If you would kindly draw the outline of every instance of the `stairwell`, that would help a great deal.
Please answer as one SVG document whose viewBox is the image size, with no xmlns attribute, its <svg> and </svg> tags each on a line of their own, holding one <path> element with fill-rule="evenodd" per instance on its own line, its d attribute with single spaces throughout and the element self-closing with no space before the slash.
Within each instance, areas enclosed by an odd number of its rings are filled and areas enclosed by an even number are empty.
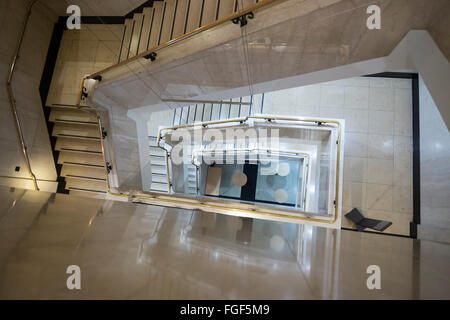
<svg viewBox="0 0 450 320">
<path fill-rule="evenodd" d="M 71 95 L 63 94 L 62 90 L 56 94 L 54 93 L 69 81 L 72 88 L 77 86 L 72 84 L 82 80 L 75 75 L 87 74 L 97 71 L 91 67 L 88 71 L 85 66 L 89 61 L 89 57 L 80 56 L 71 76 L 69 80 L 63 78 L 59 86 L 54 85 L 53 92 L 47 100 L 46 107 L 51 108 L 50 115 L 48 121 L 53 124 L 51 135 L 55 138 L 54 148 L 57 153 L 57 165 L 61 166 L 60 177 L 64 177 L 66 190 L 71 194 L 93 197 L 105 197 L 107 193 L 106 178 L 107 173 L 101 150 L 101 132 L 94 114 L 88 112 L 85 105 L 82 110 L 77 107 L 75 89 Z M 120 47 L 115 50 L 114 43 L 108 48 L 111 52 L 116 51 L 115 56 L 110 64 L 119 63 L 160 44 L 164 43 L 255 3 L 259 0 L 244 1 L 232 0 L 170 0 L 162 1 L 156 0 L 152 6 L 142 7 L 140 12 L 135 12 L 131 18 L 126 18 L 124 24 L 121 28 L 121 36 L 117 36 L 114 40 L 120 41 Z M 174 111 L 172 125 L 232 117 L 241 116 L 252 113 L 251 107 L 245 110 L 244 106 L 230 105 L 227 115 L 221 105 L 199 105 L 182 108 Z M 156 147 L 155 135 L 150 135 L 150 154 L 152 165 L 152 191 L 161 192 L 168 192 L 165 160 L 163 152 Z M 65 54 L 66 48 L 61 48 L 58 56 Z M 95 68 L 100 70 L 108 65 L 99 65 Z M 189 185 L 189 190 L 194 193 L 194 186 Z M 92 27 L 91 31 L 95 34 L 98 30 Z"/>
<path fill-rule="evenodd" d="M 148 125 L 149 143 L 149 151 L 152 175 L 151 191 L 168 193 L 169 191 L 167 172 L 167 168 L 164 151 L 157 146 L 157 141 L 158 131 L 162 128 L 172 126 L 188 125 L 193 123 L 240 118 L 261 113 L 263 113 L 264 103 L 264 94 L 256 94 L 258 95 L 230 99 L 230 101 L 221 101 L 221 103 L 206 103 L 191 105 L 171 110 L 162 111 L 154 113 Z M 197 191 L 195 165 L 188 165 L 185 178 L 185 194 L 196 195 Z M 161 119 L 172 119 L 171 123 L 167 123 L 161 126 L 155 124 L 161 123 Z"/>
</svg>

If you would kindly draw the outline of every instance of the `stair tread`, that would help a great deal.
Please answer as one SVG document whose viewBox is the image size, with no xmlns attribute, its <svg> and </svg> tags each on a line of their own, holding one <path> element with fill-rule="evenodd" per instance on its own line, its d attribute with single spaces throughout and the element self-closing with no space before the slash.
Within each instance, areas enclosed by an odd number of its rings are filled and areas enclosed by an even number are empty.
<svg viewBox="0 0 450 320">
<path fill-rule="evenodd" d="M 152 168 L 152 174 L 167 174 L 167 169 L 164 165 L 164 167 L 155 167 L 157 166 L 153 167 L 152 165 L 151 170 Z"/>
<path fill-rule="evenodd" d="M 65 178 L 66 184 L 65 188 L 69 190 L 78 189 L 95 191 L 99 191 L 103 192 L 107 191 L 107 186 L 105 181 L 100 181 L 86 180 L 69 178 Z"/>
<path fill-rule="evenodd" d="M 61 176 L 66 177 L 84 178 L 99 179 L 105 180 L 106 176 L 104 168 L 92 168 L 84 167 L 69 165 L 63 165 L 62 168 L 61 172 Z"/>
<path fill-rule="evenodd" d="M 107 193 L 105 192 L 95 192 L 83 190 L 70 190 L 70 195 L 74 197 L 90 198 L 99 199 L 103 199 L 106 197 Z"/>
<path fill-rule="evenodd" d="M 69 110 L 77 110 L 81 111 L 79 107 L 75 105 L 56 104 L 49 104 L 51 105 L 46 105 L 46 107 L 54 109 Z M 96 110 L 96 109 L 82 104 L 82 109 L 85 110 Z"/>
<path fill-rule="evenodd" d="M 166 0 L 165 3 L 164 15 L 163 24 L 161 29 L 161 33 L 159 41 L 159 44 L 161 44 L 171 40 L 172 30 L 173 25 L 174 21 L 175 10 L 176 4 L 176 0 Z"/>
<path fill-rule="evenodd" d="M 93 125 L 98 125 L 97 117 L 93 114 L 79 110 L 55 108 L 50 111 L 49 121 L 53 122 L 60 121 L 70 121 L 82 124 L 85 123 Z"/>
<path fill-rule="evenodd" d="M 124 27 L 124 31 L 122 39 L 121 54 L 120 52 L 119 62 L 126 60 L 128 55 L 132 33 L 133 19 L 126 19 L 125 22 Z"/>
<path fill-rule="evenodd" d="M 58 164 L 70 163 L 81 164 L 85 164 L 99 166 L 104 167 L 104 161 L 102 155 L 94 154 L 84 154 L 78 153 L 66 152 L 62 151 L 64 152 L 60 152 L 58 159 Z"/>
<path fill-rule="evenodd" d="M 186 33 L 188 33 L 198 28 L 199 28 L 200 24 L 201 16 L 202 4 L 203 0 L 191 0 L 190 5 L 187 23 L 186 28 Z"/>
<path fill-rule="evenodd" d="M 90 126 L 84 126 L 76 124 L 64 123 L 58 123 L 58 122 L 54 124 L 52 135 L 55 136 L 60 136 L 76 138 L 95 139 L 99 140 L 100 136 L 98 127 Z"/>
<path fill-rule="evenodd" d="M 132 58 L 133 57 L 137 54 L 140 37 L 142 28 L 142 22 L 143 14 L 141 13 L 135 13 L 133 17 L 134 26 L 133 28 L 133 32 L 131 37 L 129 55 L 128 53 L 128 58 Z"/>
<path fill-rule="evenodd" d="M 167 176 L 157 175 L 152 175 L 152 182 L 168 183 L 167 182 Z"/>
<path fill-rule="evenodd" d="M 218 19 L 221 19 L 231 14 L 235 11 L 236 1 L 237 0 L 221 0 L 220 3 L 219 10 Z"/>
<path fill-rule="evenodd" d="M 148 49 L 154 48 L 158 45 L 159 37 L 161 29 L 162 18 L 163 16 L 163 11 L 164 3 L 159 1 L 155 2 L 154 2 L 153 6 L 154 8 L 153 21 L 151 29 L 150 40 L 148 45 Z"/>
<path fill-rule="evenodd" d="M 55 147 L 57 151 L 80 152 L 101 154 L 101 143 L 98 141 L 82 140 L 62 137 L 58 137 Z"/>
<path fill-rule="evenodd" d="M 204 1 L 203 9 L 203 13 L 201 19 L 201 26 L 204 26 L 213 22 L 216 20 L 217 8 L 218 2 L 216 1 Z"/>
<path fill-rule="evenodd" d="M 151 159 L 151 163 L 152 167 L 154 165 L 158 165 L 162 166 L 161 165 L 165 167 L 166 165 L 166 163 L 165 158 L 153 158 Z"/>
<path fill-rule="evenodd" d="M 238 3 L 238 10 L 242 10 L 251 6 L 257 2 L 256 0 L 239 0 Z"/>
<path fill-rule="evenodd" d="M 152 183 L 151 186 L 151 190 L 153 191 L 168 192 L 169 188 L 167 184 L 163 185 L 165 184 Z"/>
<path fill-rule="evenodd" d="M 148 50 L 148 45 L 151 28 L 153 17 L 153 12 L 154 8 L 144 8 L 143 13 L 143 19 L 142 30 L 139 44 L 138 53 L 141 53 L 147 50 Z"/>
<path fill-rule="evenodd" d="M 178 1 L 177 9 L 175 14 L 175 18 L 172 35 L 172 38 L 176 38 L 184 34 L 185 32 L 186 21 L 187 17 L 188 1 Z"/>
</svg>

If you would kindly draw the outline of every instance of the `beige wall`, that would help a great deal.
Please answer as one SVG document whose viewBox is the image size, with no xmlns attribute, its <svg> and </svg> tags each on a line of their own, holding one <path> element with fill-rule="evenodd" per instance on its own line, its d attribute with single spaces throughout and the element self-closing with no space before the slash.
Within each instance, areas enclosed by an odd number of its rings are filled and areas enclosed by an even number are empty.
<svg viewBox="0 0 450 320">
<path fill-rule="evenodd" d="M 56 17 L 56 16 L 38 2 L 33 9 L 25 35 L 16 69 L 12 83 L 19 116 L 23 130 L 25 141 L 27 145 L 32 169 L 39 180 L 56 181 L 56 172 L 46 125 L 39 94 L 39 86 Z M 5 82 L 1 81 L 0 90 L 0 128 L 1 132 L 0 147 L 0 184 L 19 187 L 32 188 L 32 182 L 21 178 L 29 178 L 19 145 L 19 141 L 7 94 Z M 0 79 L 6 80 L 21 32 L 26 15 L 26 5 L 29 1 L 21 0 L 1 0 L 0 5 L 0 25 L 2 32 L 0 48 Z M 50 183 L 42 181 L 39 184 L 42 189 L 53 189 L 57 183 Z M 19 173 L 14 170 L 16 166 L 21 166 Z"/>
<path fill-rule="evenodd" d="M 96 72 L 117 63 L 120 47 L 123 29 L 123 25 L 104 25 L 100 24 L 96 25 L 83 24 L 80 30 L 65 30 L 63 36 L 59 51 L 49 94 L 47 101 L 47 105 L 58 104 L 64 104 L 73 105 L 77 105 L 81 79 L 85 76 Z"/>
</svg>

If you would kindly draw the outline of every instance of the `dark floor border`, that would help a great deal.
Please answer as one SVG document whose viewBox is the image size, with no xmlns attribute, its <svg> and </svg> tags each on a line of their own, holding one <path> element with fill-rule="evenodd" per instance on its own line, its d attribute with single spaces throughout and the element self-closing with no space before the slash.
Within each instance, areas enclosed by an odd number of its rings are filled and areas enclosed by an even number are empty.
<svg viewBox="0 0 450 320">
<path fill-rule="evenodd" d="M 410 239 L 411 237 L 409 235 L 405 235 L 390 233 L 380 232 L 372 231 L 368 230 L 360 231 L 359 230 L 345 227 L 341 227 L 342 230 L 357 232 L 367 233 L 380 235 L 385 236 L 392 236 L 397 237 L 406 238 Z"/>
<path fill-rule="evenodd" d="M 385 72 L 364 76 L 367 77 L 392 78 L 407 79 L 411 79 L 412 83 L 412 109 L 413 147 L 413 200 L 413 219 L 410 223 L 410 238 L 417 238 L 417 227 L 421 220 L 420 188 L 420 132 L 419 103 L 419 84 L 418 80 L 419 78 L 417 73 L 393 72 Z"/>
<path fill-rule="evenodd" d="M 64 178 L 60 176 L 62 167 L 62 165 L 58 164 L 59 151 L 55 151 L 56 137 L 53 137 L 52 134 L 54 123 L 49 121 L 51 109 L 50 107 L 46 107 L 46 103 L 57 59 L 58 54 L 64 31 L 66 28 L 66 18 L 60 17 L 54 26 L 42 74 L 39 87 L 39 92 L 41 100 L 41 104 L 43 111 L 48 131 L 57 177 L 57 193 L 64 193 L 68 195 L 69 191 L 65 189 L 66 182 Z"/>
</svg>

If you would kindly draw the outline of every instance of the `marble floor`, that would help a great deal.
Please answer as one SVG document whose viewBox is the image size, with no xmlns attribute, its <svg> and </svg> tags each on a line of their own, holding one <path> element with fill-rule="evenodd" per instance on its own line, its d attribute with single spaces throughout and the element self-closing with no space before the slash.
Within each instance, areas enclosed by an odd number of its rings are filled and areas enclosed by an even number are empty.
<svg viewBox="0 0 450 320">
<path fill-rule="evenodd" d="M 450 245 L 390 236 L 328 229 L 147 205 L 76 197 L 67 195 L 0 187 L 0 299 L 274 299 L 425 299 L 429 298 L 450 299 Z M 381 289 L 368 290 L 366 268 L 371 265 L 378 265 L 381 271 Z M 66 285 L 69 275 L 65 272 L 70 265 L 80 266 L 81 290 L 69 290 Z"/>
</svg>

